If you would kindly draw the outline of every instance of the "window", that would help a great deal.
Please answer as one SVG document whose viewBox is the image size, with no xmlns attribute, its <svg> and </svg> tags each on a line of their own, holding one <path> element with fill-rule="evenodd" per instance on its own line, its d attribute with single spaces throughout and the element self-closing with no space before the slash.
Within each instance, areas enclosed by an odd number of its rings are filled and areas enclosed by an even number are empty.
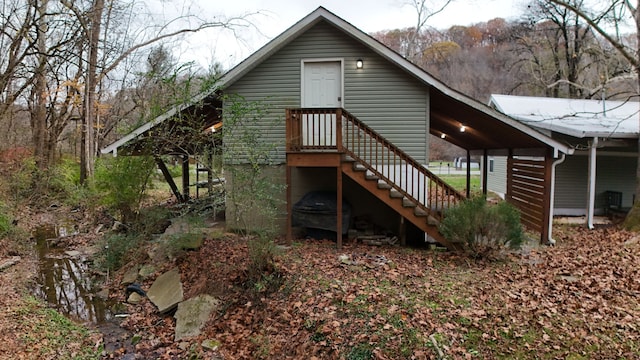
<svg viewBox="0 0 640 360">
<path fill-rule="evenodd" d="M 489 159 L 489 172 L 492 173 L 494 172 L 494 159 Z"/>
</svg>

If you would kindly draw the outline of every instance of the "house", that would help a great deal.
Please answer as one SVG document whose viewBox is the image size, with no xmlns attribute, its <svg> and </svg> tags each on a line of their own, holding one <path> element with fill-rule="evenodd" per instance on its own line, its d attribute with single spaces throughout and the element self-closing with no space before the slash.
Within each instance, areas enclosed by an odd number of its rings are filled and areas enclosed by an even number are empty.
<svg viewBox="0 0 640 360">
<path fill-rule="evenodd" d="M 635 198 L 636 173 L 638 156 L 638 143 L 640 104 L 636 101 L 592 100 L 496 95 L 492 95 L 489 105 L 499 111 L 561 142 L 574 149 L 573 154 L 557 164 L 555 171 L 555 195 L 553 199 L 553 214 L 568 216 L 586 216 L 587 226 L 593 228 L 593 216 L 607 213 L 608 208 L 612 206 L 626 208 L 631 207 Z M 487 189 L 503 195 L 506 189 L 505 157 L 488 158 Z M 617 204 L 611 204 L 613 194 L 617 194 Z"/>
<path fill-rule="evenodd" d="M 291 219 L 292 205 L 310 191 L 333 191 L 337 200 L 344 198 L 351 204 L 353 216 L 366 216 L 379 228 L 398 233 L 403 240 L 408 230 L 418 230 L 445 244 L 436 227 L 445 210 L 469 195 L 458 192 L 427 169 L 430 133 L 467 150 L 467 159 L 474 155 L 486 158 L 490 155 L 534 155 L 541 160 L 523 162 L 512 161 L 514 176 L 537 190 L 512 199 L 522 212 L 523 223 L 540 233 L 541 241 L 549 240 L 551 223 L 548 210 L 550 195 L 548 184 L 552 162 L 571 150 L 568 146 L 450 88 L 384 45 L 324 8 L 319 7 L 225 74 L 221 79 L 216 90 L 174 110 L 173 114 L 198 106 L 198 101 L 219 94 L 240 95 L 244 101 L 259 101 L 266 106 L 263 124 L 280 123 L 274 128 L 264 129 L 261 140 L 274 144 L 274 165 L 267 167 L 272 180 L 287 185 L 284 204 L 276 221 L 289 239 L 293 236 Z M 106 147 L 104 153 L 115 153 L 119 147 L 125 148 L 171 116 L 156 119 L 126 140 Z M 343 224 L 342 216 L 336 216 L 335 230 L 338 234 L 351 224 Z M 225 100 L 222 111 L 223 123 L 226 110 L 232 107 L 231 100 Z M 233 227 L 241 226 L 228 216 L 226 225 Z M 337 201 L 337 213 L 341 214 L 342 201 Z M 235 180 L 226 176 L 228 186 Z M 525 168 L 529 176 L 520 176 Z"/>
</svg>

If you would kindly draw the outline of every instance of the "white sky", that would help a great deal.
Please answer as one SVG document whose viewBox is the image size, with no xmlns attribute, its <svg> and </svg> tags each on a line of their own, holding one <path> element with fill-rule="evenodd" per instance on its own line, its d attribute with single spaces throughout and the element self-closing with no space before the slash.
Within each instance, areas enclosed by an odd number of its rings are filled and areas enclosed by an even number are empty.
<svg viewBox="0 0 640 360">
<path fill-rule="evenodd" d="M 193 0 L 194 6 L 188 10 L 199 14 L 204 20 L 216 17 L 229 17 L 258 12 L 261 14 L 251 16 L 251 20 L 259 30 L 250 27 L 237 30 L 235 35 L 229 30 L 223 31 L 211 29 L 184 37 L 181 41 L 181 49 L 178 54 L 180 62 L 195 61 L 205 68 L 215 59 L 228 68 L 238 63 L 299 20 L 320 6 L 324 7 L 367 33 L 388 29 L 411 27 L 415 24 L 417 17 L 413 8 L 406 4 L 408 0 Z M 445 29 L 453 25 L 468 25 L 500 17 L 511 20 L 519 17 L 522 12 L 524 0 L 454 0 L 443 12 L 431 18 L 427 25 L 440 29 Z M 177 11 L 184 12 L 185 8 L 171 9 L 172 2 L 167 0 L 155 0 L 157 5 L 162 7 L 167 18 Z"/>
</svg>

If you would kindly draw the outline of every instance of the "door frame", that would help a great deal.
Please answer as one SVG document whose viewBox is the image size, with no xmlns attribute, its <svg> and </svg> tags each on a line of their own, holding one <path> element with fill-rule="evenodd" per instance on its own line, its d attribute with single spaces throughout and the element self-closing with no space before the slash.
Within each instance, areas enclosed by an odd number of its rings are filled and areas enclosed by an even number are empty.
<svg viewBox="0 0 640 360">
<path fill-rule="evenodd" d="M 303 107 L 303 102 L 305 98 L 305 92 L 304 94 L 305 84 L 305 64 L 308 63 L 331 62 L 340 62 L 340 72 L 341 82 L 340 87 L 341 107 L 345 109 L 344 82 L 344 58 L 339 58 L 333 57 L 331 58 L 309 58 L 301 59 L 300 76 L 300 107 Z"/>
</svg>

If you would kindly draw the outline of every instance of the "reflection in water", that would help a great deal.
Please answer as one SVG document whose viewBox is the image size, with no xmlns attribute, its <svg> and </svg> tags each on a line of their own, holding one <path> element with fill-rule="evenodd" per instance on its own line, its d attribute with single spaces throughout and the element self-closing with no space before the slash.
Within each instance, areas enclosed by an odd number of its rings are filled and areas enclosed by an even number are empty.
<svg viewBox="0 0 640 360">
<path fill-rule="evenodd" d="M 77 256 L 71 256 L 62 249 L 51 245 L 51 240 L 67 234 L 66 229 L 48 225 L 39 228 L 33 233 L 37 243 L 37 248 L 39 264 L 38 286 L 35 290 L 36 295 L 44 299 L 59 312 L 76 320 L 100 323 L 111 319 L 111 315 L 108 310 L 104 300 L 96 296 L 92 281 L 89 275 L 90 271 L 86 257 L 81 255 Z"/>
</svg>

